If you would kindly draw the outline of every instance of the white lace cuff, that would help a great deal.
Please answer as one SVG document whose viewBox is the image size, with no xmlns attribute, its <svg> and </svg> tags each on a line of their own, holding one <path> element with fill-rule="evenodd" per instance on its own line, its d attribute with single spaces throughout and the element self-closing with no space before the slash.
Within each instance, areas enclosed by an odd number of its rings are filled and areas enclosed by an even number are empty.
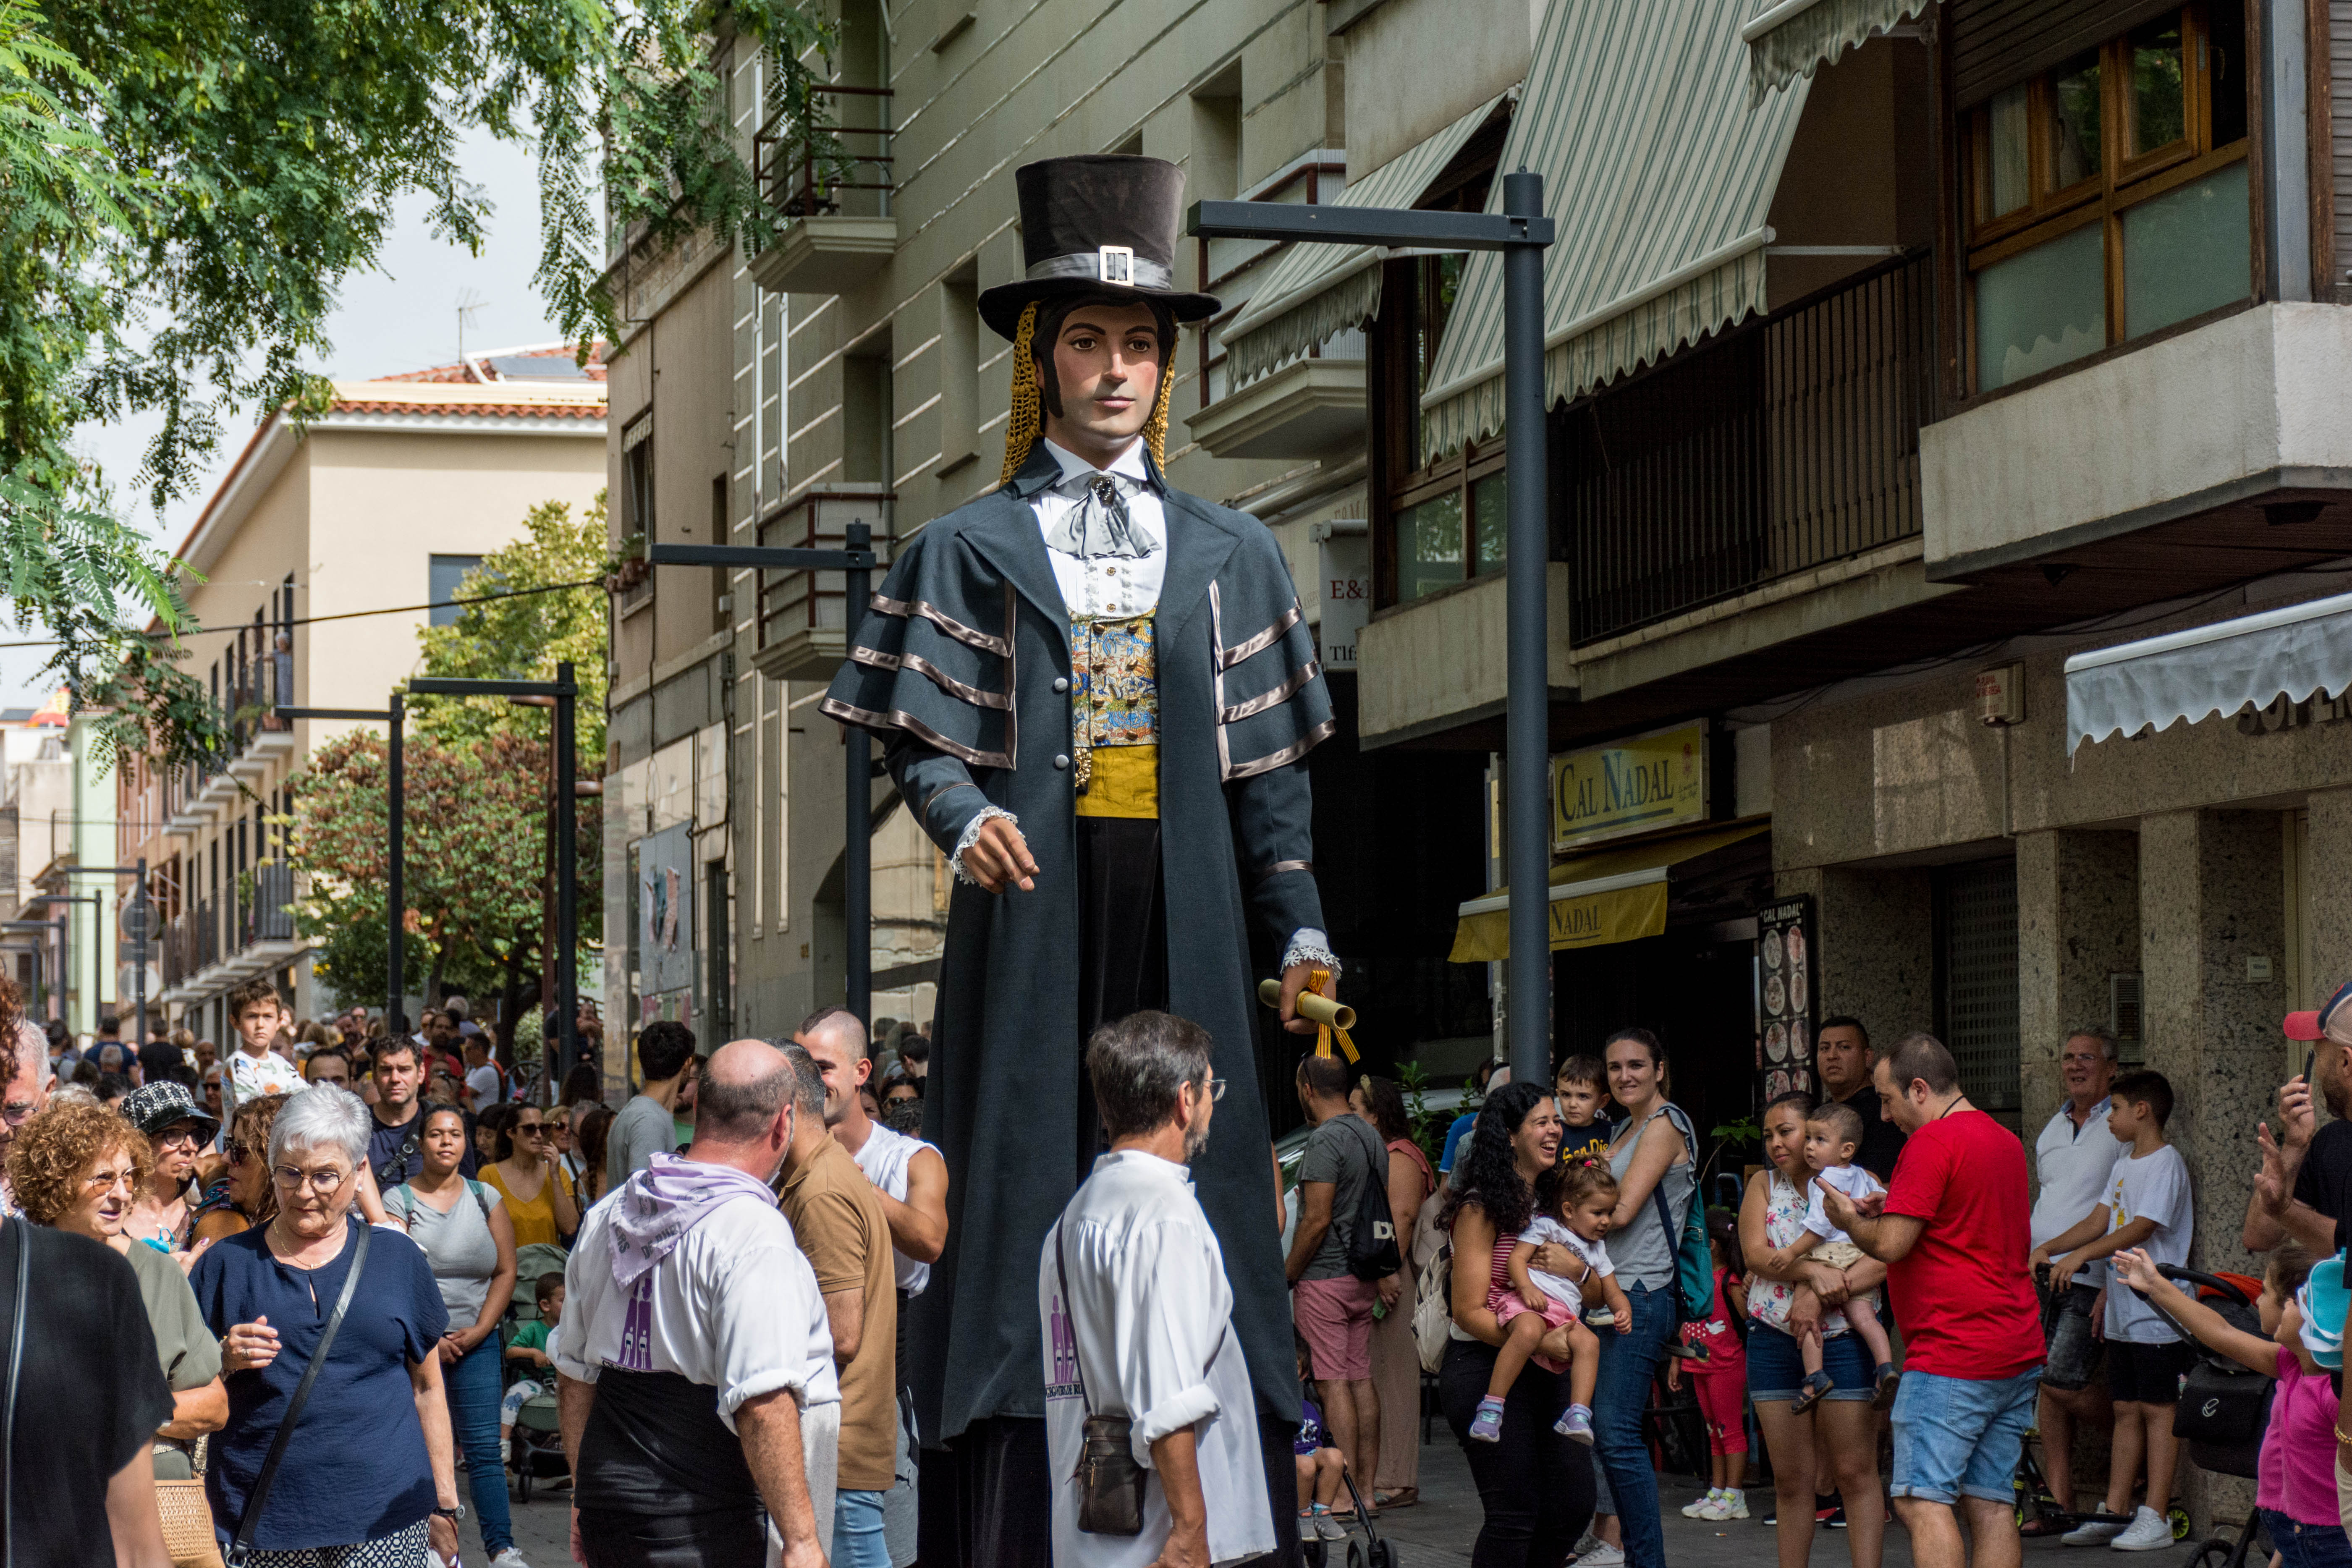
<svg viewBox="0 0 2352 1568">
<path fill-rule="evenodd" d="M 966 869 L 964 860 L 965 853 L 976 841 L 985 823 L 992 819 L 1001 819 L 1018 826 L 1017 818 L 1012 814 L 993 805 L 988 805 L 971 818 L 960 837 L 950 858 L 955 877 L 960 881 L 977 886 L 980 881 Z"/>
<path fill-rule="evenodd" d="M 1330 949 L 1327 932 L 1312 928 L 1303 928 L 1294 933 L 1278 967 L 1284 970 L 1301 963 L 1329 971 L 1335 983 L 1340 976 L 1343 967 Z"/>
</svg>

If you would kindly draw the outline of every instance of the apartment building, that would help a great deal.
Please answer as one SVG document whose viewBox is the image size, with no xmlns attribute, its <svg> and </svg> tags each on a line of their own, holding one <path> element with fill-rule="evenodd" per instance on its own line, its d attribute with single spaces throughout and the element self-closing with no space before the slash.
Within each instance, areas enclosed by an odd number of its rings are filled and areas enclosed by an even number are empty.
<svg viewBox="0 0 2352 1568">
<path fill-rule="evenodd" d="M 208 768 L 163 773 L 142 761 L 118 774 L 121 864 L 145 860 L 160 921 L 156 1004 L 212 1039 L 226 1039 L 224 995 L 241 980 L 268 975 L 310 1016 L 355 999 L 381 1007 L 383 998 L 330 995 L 314 979 L 290 907 L 298 892 L 282 852 L 285 818 L 308 755 L 329 738 L 369 724 L 278 718 L 278 705 L 381 710 L 419 663 L 418 630 L 458 613 L 424 607 L 447 600 L 483 554 L 521 537 L 530 509 L 553 500 L 584 511 L 604 487 L 605 387 L 601 362 L 581 368 L 568 346 L 541 345 L 468 355 L 463 362 L 365 381 L 337 382 L 330 409 L 299 428 L 276 411 L 261 423 L 222 479 L 175 553 L 202 577 L 188 596 L 201 626 L 186 667 L 229 718 L 229 744 Z"/>
</svg>

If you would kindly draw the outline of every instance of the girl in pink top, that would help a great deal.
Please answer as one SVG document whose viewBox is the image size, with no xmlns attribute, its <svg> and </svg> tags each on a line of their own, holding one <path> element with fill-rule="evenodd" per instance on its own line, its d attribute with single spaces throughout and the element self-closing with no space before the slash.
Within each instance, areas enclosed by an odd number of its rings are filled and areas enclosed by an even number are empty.
<svg viewBox="0 0 2352 1568">
<path fill-rule="evenodd" d="M 2289 1242 L 2272 1253 L 2257 1305 L 2265 1337 L 2246 1333 L 2159 1275 L 2147 1252 L 2136 1249 L 2120 1252 L 2113 1258 L 2120 1283 L 2139 1290 L 2203 1346 L 2278 1381 L 2258 1465 L 2257 1503 L 2284 1568 L 2340 1568 L 2352 1563 L 2352 1548 L 2339 1520 L 2335 1480 L 2336 1429 L 2339 1405 L 2327 1373 L 2316 1366 L 2301 1342 L 2302 1320 L 2295 1297 L 2313 1264 L 2306 1250 Z"/>
</svg>

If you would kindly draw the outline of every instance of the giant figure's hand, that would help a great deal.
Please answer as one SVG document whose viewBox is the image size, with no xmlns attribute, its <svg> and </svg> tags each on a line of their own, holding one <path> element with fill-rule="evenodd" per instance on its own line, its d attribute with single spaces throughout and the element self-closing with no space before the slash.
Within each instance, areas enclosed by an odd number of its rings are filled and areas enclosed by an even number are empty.
<svg viewBox="0 0 2352 1568">
<path fill-rule="evenodd" d="M 1284 971 L 1280 996 L 1280 1016 L 1286 1030 L 1290 1033 L 1311 1036 L 1318 1032 L 1315 1022 L 1297 1016 L 1296 1009 L 1296 998 L 1307 985 L 1314 967 L 1305 962 L 1289 966 Z M 1337 999 L 1337 978 L 1323 993 L 1333 1000 Z"/>
<path fill-rule="evenodd" d="M 1016 883 L 1023 891 L 1034 890 L 1033 879 L 1039 869 L 1016 826 L 998 816 L 983 823 L 975 840 L 964 851 L 963 861 L 966 871 L 989 893 L 1004 892 L 1008 883 Z"/>
</svg>

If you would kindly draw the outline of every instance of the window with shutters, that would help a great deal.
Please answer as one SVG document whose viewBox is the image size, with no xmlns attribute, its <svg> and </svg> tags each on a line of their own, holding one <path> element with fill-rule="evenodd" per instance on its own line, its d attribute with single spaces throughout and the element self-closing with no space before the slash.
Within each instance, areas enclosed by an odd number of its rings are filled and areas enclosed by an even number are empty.
<svg viewBox="0 0 2352 1568">
<path fill-rule="evenodd" d="M 1964 214 L 1968 224 L 1967 339 L 1971 390 L 1990 391 L 2247 299 L 2252 289 L 2244 0 L 2202 0 L 2158 13 L 1990 91 L 1999 39 L 1968 30 L 1968 16 L 1956 12 L 1954 52 Z M 2042 20 L 2050 16 L 2125 14 L 2147 8 L 2080 1 L 2047 7 L 2009 41 L 2011 58 L 2030 60 L 2076 41 Z M 1997 0 L 1979 0 L 1977 16 L 1997 10 Z"/>
<path fill-rule="evenodd" d="M 2017 1130 L 2021 1109 L 2018 906 L 2015 862 L 2000 860 L 1945 868 L 1936 877 L 1937 1011 L 1938 1032 L 1957 1062 L 1961 1088 L 1976 1106 Z"/>
</svg>

